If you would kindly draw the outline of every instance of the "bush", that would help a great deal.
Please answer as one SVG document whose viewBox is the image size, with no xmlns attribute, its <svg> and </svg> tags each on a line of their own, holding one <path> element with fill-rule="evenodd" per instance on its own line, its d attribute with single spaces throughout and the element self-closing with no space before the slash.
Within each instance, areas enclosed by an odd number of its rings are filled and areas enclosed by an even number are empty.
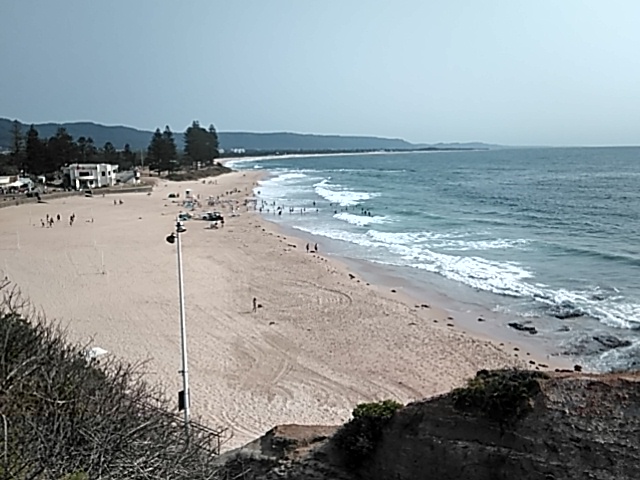
<svg viewBox="0 0 640 480">
<path fill-rule="evenodd" d="M 0 457 L 0 478 L 28 480 L 55 479 L 75 480 L 124 478 L 131 479 L 168 478 L 176 479 L 213 478 L 219 468 L 213 464 L 219 432 L 206 432 L 194 422 L 188 439 L 179 417 L 170 412 L 171 408 L 160 392 L 144 383 L 137 367 L 112 361 L 99 363 L 86 358 L 81 347 L 67 342 L 62 331 L 36 314 L 7 283 L 0 284 L 0 429 L 6 419 L 6 450 Z"/>
<path fill-rule="evenodd" d="M 384 427 L 402 405 L 394 400 L 385 400 L 380 402 L 359 404 L 352 412 L 353 418 L 339 429 L 334 438 L 335 445 L 341 450 L 347 464 L 354 468 L 360 466 L 374 452 L 379 441 Z"/>
<path fill-rule="evenodd" d="M 539 380 L 549 378 L 545 373 L 523 370 L 511 369 L 491 371 L 483 370 L 478 372 L 474 378 L 469 380 L 466 387 L 456 389 L 452 392 L 452 396 L 455 408 L 461 411 L 475 412 L 503 426 L 512 424 L 532 410 L 532 400 L 540 390 Z"/>
</svg>

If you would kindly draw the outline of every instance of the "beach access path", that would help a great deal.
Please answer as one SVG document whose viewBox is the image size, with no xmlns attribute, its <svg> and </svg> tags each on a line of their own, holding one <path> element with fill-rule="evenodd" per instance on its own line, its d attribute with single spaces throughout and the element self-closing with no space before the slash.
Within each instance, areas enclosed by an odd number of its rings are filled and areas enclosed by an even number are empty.
<svg viewBox="0 0 640 480">
<path fill-rule="evenodd" d="M 192 414 L 211 427 L 229 427 L 233 435 L 225 447 L 237 447 L 279 424 L 338 424 L 346 421 L 357 403 L 392 398 L 404 403 L 448 391 L 483 369 L 527 364 L 523 356 L 516 358 L 512 349 L 465 332 L 438 307 L 418 308 L 408 299 L 350 276 L 345 265 L 317 253 L 305 253 L 305 241 L 288 236 L 243 206 L 259 177 L 257 172 L 234 172 L 206 182 L 158 182 L 152 193 L 64 198 L 44 204 L 32 204 L 0 209 L 0 270 L 49 318 L 65 327 L 71 340 L 106 349 L 112 355 L 130 362 L 145 361 L 146 380 L 163 385 L 177 407 L 177 392 L 181 390 L 179 313 L 175 247 L 164 240 L 173 229 L 175 216 L 183 207 L 167 194 L 180 192 L 180 201 L 188 188 L 201 197 L 205 210 L 221 210 L 225 215 L 224 228 L 208 229 L 209 222 L 191 220 L 184 223 L 188 231 L 182 236 Z M 51 228 L 42 228 L 40 222 L 47 214 L 63 218 Z M 220 195 L 226 206 L 206 207 L 206 197 Z M 229 215 L 236 201 L 240 216 Z M 72 227 L 68 220 L 72 212 L 77 218 Z M 260 308 L 252 313 L 253 297 Z"/>
</svg>

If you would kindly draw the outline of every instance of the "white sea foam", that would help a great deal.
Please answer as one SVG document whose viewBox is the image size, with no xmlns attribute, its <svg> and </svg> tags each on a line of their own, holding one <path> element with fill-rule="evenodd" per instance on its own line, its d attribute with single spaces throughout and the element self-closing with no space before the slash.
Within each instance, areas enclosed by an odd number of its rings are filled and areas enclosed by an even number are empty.
<svg viewBox="0 0 640 480">
<path fill-rule="evenodd" d="M 431 232 L 385 232 L 374 230 L 370 230 L 366 233 L 374 240 L 388 244 L 409 245 L 413 245 L 417 243 L 421 243 L 436 239 L 448 238 L 451 235 Z"/>
<path fill-rule="evenodd" d="M 372 224 L 379 224 L 388 223 L 387 217 L 383 216 L 371 216 L 357 215 L 346 212 L 341 212 L 334 215 L 333 214 L 333 218 L 347 222 L 354 225 L 361 226 L 366 226 Z"/>
<path fill-rule="evenodd" d="M 297 172 L 286 172 L 288 173 L 283 173 L 272 179 L 272 181 L 277 182 L 284 182 L 289 180 L 296 179 L 307 178 L 308 176 L 306 174 Z"/>
<path fill-rule="evenodd" d="M 447 250 L 465 251 L 476 250 L 506 249 L 513 248 L 521 248 L 528 244 L 530 240 L 522 239 L 513 240 L 509 239 L 498 239 L 494 240 L 483 240 L 479 241 L 459 240 L 447 240 L 431 245 L 435 248 Z"/>
<path fill-rule="evenodd" d="M 325 179 L 314 185 L 315 191 L 318 195 L 332 203 L 336 203 L 342 206 L 353 206 L 370 199 L 379 196 L 380 194 L 376 193 L 353 191 L 342 189 L 340 185 L 329 183 L 328 179 Z"/>
<path fill-rule="evenodd" d="M 368 250 L 368 258 L 379 263 L 390 265 L 416 268 L 434 273 L 477 289 L 501 295 L 519 298 L 528 298 L 550 306 L 568 303 L 583 311 L 587 315 L 599 319 L 608 326 L 626 329 L 637 328 L 640 323 L 640 305 L 624 303 L 620 303 L 620 299 L 614 296 L 598 301 L 593 301 L 593 291 L 571 291 L 564 289 L 555 290 L 547 285 L 528 281 L 534 278 L 534 274 L 518 262 L 493 261 L 477 256 L 454 255 L 431 250 L 425 242 L 441 239 L 444 235 L 426 232 L 412 233 L 393 233 L 370 230 L 363 234 L 340 229 L 321 226 L 295 227 L 308 233 L 361 246 Z"/>
<path fill-rule="evenodd" d="M 388 243 L 406 245 L 420 243 L 424 244 L 430 248 L 461 251 L 498 249 L 519 248 L 529 243 L 529 241 L 524 239 L 518 239 L 514 240 L 508 239 L 484 240 L 479 241 L 462 239 L 467 234 L 451 234 L 428 232 L 383 232 L 374 230 L 370 230 L 367 234 L 376 240 Z"/>
</svg>

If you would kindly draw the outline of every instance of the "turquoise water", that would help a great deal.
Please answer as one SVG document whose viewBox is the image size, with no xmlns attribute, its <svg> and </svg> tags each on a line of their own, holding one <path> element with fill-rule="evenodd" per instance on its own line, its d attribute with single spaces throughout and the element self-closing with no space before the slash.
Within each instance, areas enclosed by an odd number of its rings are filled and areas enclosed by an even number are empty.
<svg viewBox="0 0 640 480">
<path fill-rule="evenodd" d="M 464 293 L 481 292 L 486 307 L 537 326 L 545 336 L 556 336 L 560 348 L 586 357 L 602 369 L 629 368 L 640 356 L 640 204 L 640 148 L 561 148 L 555 149 L 515 149 L 486 151 L 434 152 L 286 158 L 233 163 L 236 169 L 268 169 L 273 175 L 256 189 L 264 202 L 263 213 L 270 219 L 325 240 L 340 254 L 402 269 L 406 276 L 445 290 L 455 283 Z M 631 344 L 615 348 L 592 339 L 606 335 Z M 284 207 L 283 214 L 274 214 L 275 208 Z"/>
</svg>

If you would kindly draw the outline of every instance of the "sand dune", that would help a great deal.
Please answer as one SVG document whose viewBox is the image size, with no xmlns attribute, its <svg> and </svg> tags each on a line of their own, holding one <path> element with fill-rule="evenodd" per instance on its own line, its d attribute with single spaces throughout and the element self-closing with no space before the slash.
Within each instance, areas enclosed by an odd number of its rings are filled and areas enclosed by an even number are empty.
<svg viewBox="0 0 640 480">
<path fill-rule="evenodd" d="M 353 406 L 361 401 L 390 398 L 404 402 L 447 391 L 482 368 L 513 365 L 516 359 L 493 344 L 446 325 L 447 313 L 436 308 L 420 309 L 376 287 L 350 279 L 345 266 L 316 254 L 305 254 L 302 241 L 286 237 L 257 215 L 241 209 L 239 217 L 228 217 L 224 229 L 206 230 L 207 222 L 188 221 L 183 241 L 189 362 L 193 413 L 212 426 L 231 426 L 234 435 L 226 447 L 238 446 L 279 423 L 309 423 L 336 424 L 347 419 Z M 175 247 L 165 242 L 180 208 L 166 194 L 191 188 L 203 198 L 237 188 L 240 192 L 223 197 L 243 204 L 257 178 L 254 173 L 235 173 L 217 178 L 218 184 L 160 182 L 151 195 L 137 194 L 88 198 L 76 197 L 39 204 L 0 209 L 0 267 L 38 307 L 67 327 L 71 339 L 99 346 L 128 361 L 147 360 L 148 380 L 166 385 L 168 395 L 174 398 L 181 388 L 179 323 Z M 64 217 L 52 228 L 40 228 L 40 221 L 47 213 Z M 263 307 L 251 313 L 253 296 Z M 74 212 L 78 219 L 69 227 L 68 218 Z M 121 205 L 112 204 L 118 197 L 125 202 Z"/>
</svg>

